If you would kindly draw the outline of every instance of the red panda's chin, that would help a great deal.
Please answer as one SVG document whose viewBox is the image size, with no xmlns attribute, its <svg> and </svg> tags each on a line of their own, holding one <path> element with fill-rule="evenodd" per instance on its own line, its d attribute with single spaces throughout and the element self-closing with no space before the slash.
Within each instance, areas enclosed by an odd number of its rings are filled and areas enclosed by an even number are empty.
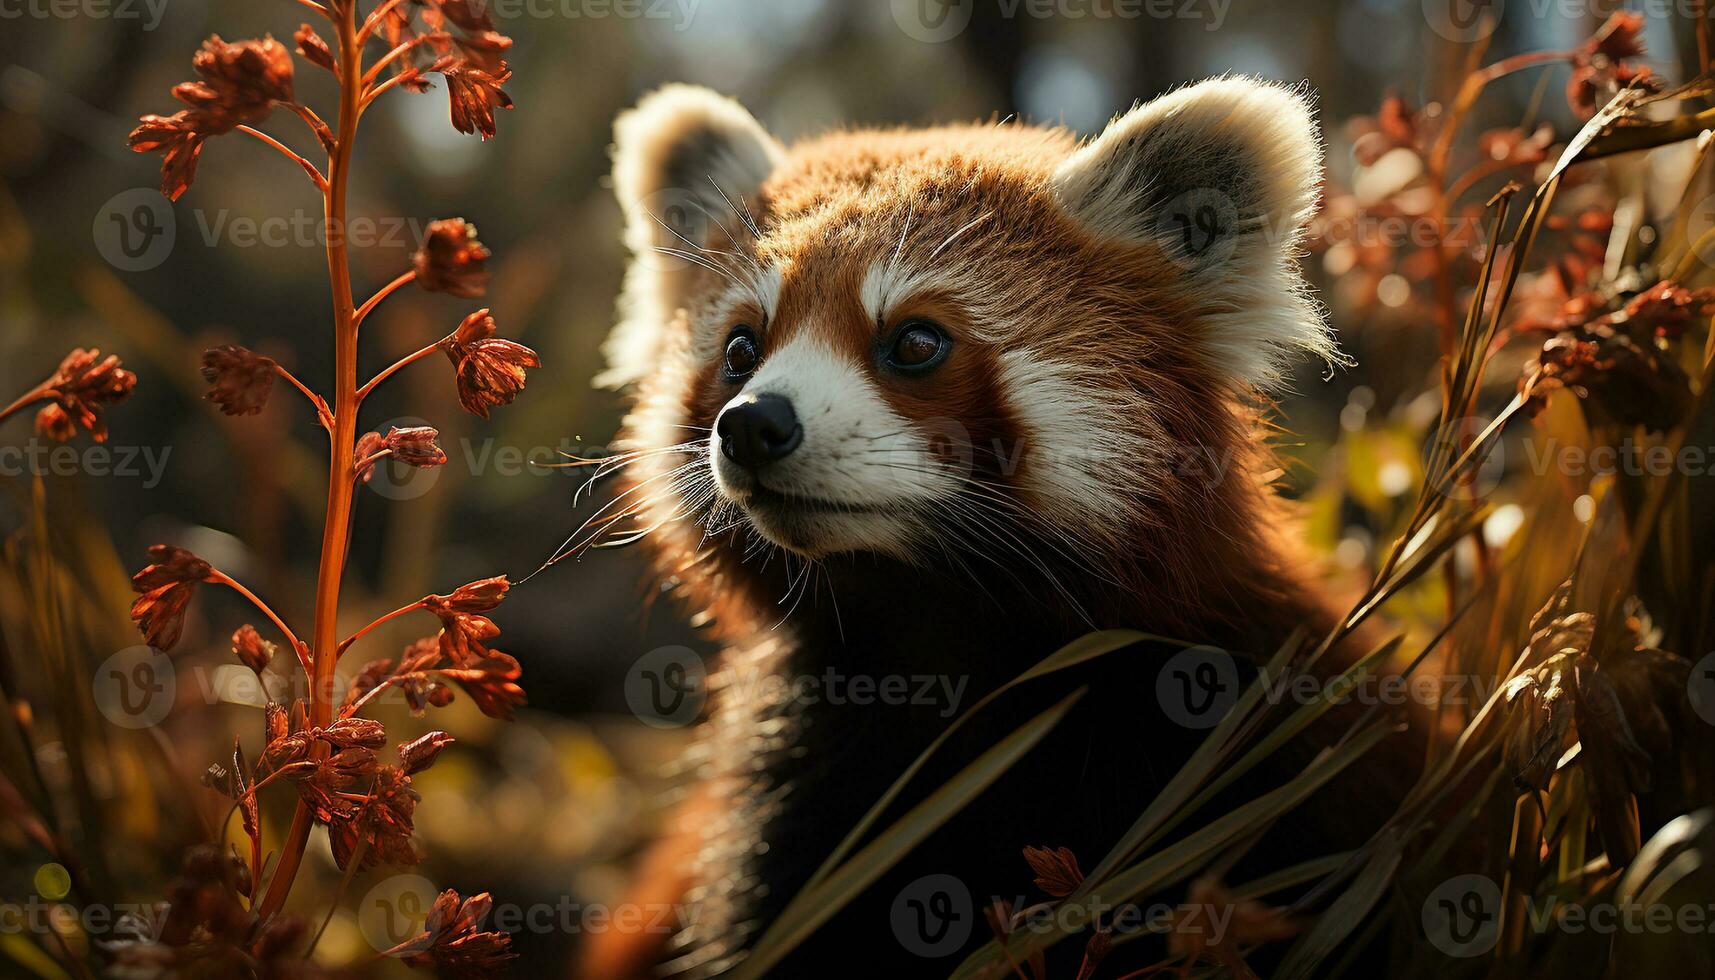
<svg viewBox="0 0 1715 980">
<path fill-rule="evenodd" d="M 785 494 L 758 487 L 741 494 L 733 493 L 727 498 L 743 512 L 751 525 L 769 542 L 806 558 L 818 559 L 834 554 L 852 552 L 871 552 L 900 556 L 908 554 L 911 522 L 908 514 L 891 508 Z"/>
</svg>

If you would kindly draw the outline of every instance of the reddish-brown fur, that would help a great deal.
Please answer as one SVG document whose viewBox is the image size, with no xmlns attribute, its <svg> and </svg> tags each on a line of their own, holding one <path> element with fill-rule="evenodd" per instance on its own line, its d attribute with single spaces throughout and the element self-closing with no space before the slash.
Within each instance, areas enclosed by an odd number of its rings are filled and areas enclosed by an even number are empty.
<svg viewBox="0 0 1715 980">
<path fill-rule="evenodd" d="M 960 569 L 928 549 L 913 561 L 835 555 L 821 563 L 831 602 L 806 600 L 779 630 L 781 593 L 792 586 L 782 562 L 745 561 L 739 528 L 708 536 L 661 476 L 690 455 L 640 458 L 623 477 L 660 575 L 732 650 L 717 675 L 705 770 L 731 807 L 707 832 L 697 894 L 718 905 L 696 938 L 723 958 L 743 946 L 742 921 L 766 917 L 944 720 L 914 716 L 877 720 L 849 711 L 816 727 L 814 714 L 749 704 L 734 678 L 749 670 L 794 674 L 832 662 L 847 670 L 955 671 L 975 679 L 966 704 L 1092 626 L 1138 628 L 1252 654 L 1271 652 L 1296 625 L 1324 631 L 1335 623 L 1314 570 L 1295 548 L 1289 510 L 1270 486 L 1276 472 L 1258 397 L 1214 363 L 1197 326 L 1229 299 L 1185 288 L 1185 269 L 1157 243 L 1102 239 L 1068 214 L 1051 190 L 1053 171 L 1078 145 L 1065 131 L 1012 125 L 833 134 L 793 147 L 766 180 L 698 244 L 727 253 L 723 267 L 772 266 L 780 271 L 778 304 L 761 333 L 763 356 L 811 333 L 858 365 L 872 365 L 879 331 L 857 298 L 867 270 L 897 253 L 901 266 L 933 270 L 933 288 L 913 294 L 887 317 L 931 317 L 954 337 L 954 356 L 924 379 L 868 374 L 894 413 L 929 429 L 952 419 L 959 434 L 942 456 L 957 457 L 1018 502 L 1014 530 L 1066 589 L 1056 592 L 1033 567 L 1005 555 Z M 1017 788 L 974 809 L 988 825 L 1018 820 L 960 868 L 975 878 L 987 873 L 981 856 L 1025 882 L 1016 847 L 1081 839 L 1091 862 L 1133 815 L 1139 784 L 1172 772 L 1175 763 L 1153 761 L 1152 654 L 1139 650 L 1079 710 L 1137 713 L 1069 734 L 1059 751 L 1097 751 L 1102 775 L 1065 784 L 1063 806 L 1033 798 L 1060 775 L 1047 769 L 1023 798 Z M 717 273 L 687 266 L 677 287 L 687 299 L 665 327 L 654 364 L 639 382 L 624 438 L 632 449 L 659 449 L 698 434 L 681 426 L 709 427 L 737 389 L 719 370 L 721 341 L 736 323 L 762 324 L 765 312 L 748 300 L 712 316 L 729 283 Z M 1003 380 L 1001 356 L 1024 348 L 1075 369 L 1110 409 L 1105 422 L 1136 436 L 1146 450 L 1107 473 L 1103 490 L 1124 502 L 1123 516 L 1104 521 L 1081 519 L 1034 478 L 1061 447 L 1046 443 Z M 1404 770 L 1334 790 L 1325 809 L 1360 836 L 1398 793 Z M 829 728 L 884 741 L 853 773 L 804 756 L 836 751 Z M 1079 544 L 1076 556 L 1052 551 L 1056 528 Z M 823 852 L 795 854 L 783 870 L 779 842 Z M 816 813 L 814 830 L 792 824 L 794 808 Z M 887 930 L 872 907 L 855 929 Z M 995 719 L 994 738 L 1023 719 L 1015 714 Z M 746 233 L 743 210 L 759 224 L 760 240 Z M 1308 757 L 1308 745 L 1285 762 L 1284 773 Z M 751 845 L 776 840 L 766 861 Z"/>
</svg>

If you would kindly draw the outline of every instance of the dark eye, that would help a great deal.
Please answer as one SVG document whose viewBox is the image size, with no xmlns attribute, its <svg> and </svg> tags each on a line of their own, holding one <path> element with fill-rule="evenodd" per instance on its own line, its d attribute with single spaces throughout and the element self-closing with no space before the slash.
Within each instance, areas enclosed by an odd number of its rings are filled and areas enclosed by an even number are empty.
<svg viewBox="0 0 1715 980">
<path fill-rule="evenodd" d="M 731 332 L 727 340 L 724 355 L 724 369 L 729 380 L 740 380 L 750 375 L 757 366 L 759 355 L 755 336 L 749 327 L 740 325 Z"/>
<path fill-rule="evenodd" d="M 916 320 L 905 323 L 896 335 L 892 346 L 887 355 L 887 362 L 895 368 L 911 373 L 926 372 L 939 364 L 945 357 L 950 347 L 950 341 L 938 325 L 922 320 Z"/>
</svg>

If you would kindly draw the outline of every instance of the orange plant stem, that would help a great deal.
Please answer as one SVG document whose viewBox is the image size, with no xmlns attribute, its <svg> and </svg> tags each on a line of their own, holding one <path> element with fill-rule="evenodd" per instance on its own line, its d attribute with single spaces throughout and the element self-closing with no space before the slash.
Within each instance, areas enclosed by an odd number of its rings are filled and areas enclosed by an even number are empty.
<svg viewBox="0 0 1715 980">
<path fill-rule="evenodd" d="M 310 687 L 310 725 L 325 726 L 331 722 L 334 710 L 334 679 L 338 656 L 337 612 L 348 543 L 354 488 L 354 453 L 357 424 L 357 322 L 352 297 L 346 235 L 346 194 L 360 106 L 361 44 L 357 36 L 356 0 L 345 0 L 336 10 L 341 75 L 340 106 L 335 146 L 330 156 L 325 207 L 328 267 L 332 296 L 335 343 L 334 416 L 330 442 L 329 476 L 314 617 Z M 313 822 L 312 810 L 300 799 L 281 852 L 279 865 L 257 910 L 262 917 L 271 916 L 283 906 L 301 862 Z"/>
<path fill-rule="evenodd" d="M 0 421 L 33 404 L 51 396 L 52 391 L 44 386 L 38 385 L 8 405 L 0 409 Z"/>
</svg>

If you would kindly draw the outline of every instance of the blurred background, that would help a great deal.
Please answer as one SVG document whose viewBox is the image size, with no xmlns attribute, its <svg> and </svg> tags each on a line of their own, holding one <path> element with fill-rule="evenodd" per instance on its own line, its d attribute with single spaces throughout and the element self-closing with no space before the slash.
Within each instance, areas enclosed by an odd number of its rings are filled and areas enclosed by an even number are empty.
<svg viewBox="0 0 1715 980">
<path fill-rule="evenodd" d="M 620 399 L 590 386 L 623 270 L 619 213 L 606 184 L 611 120 L 651 88 L 672 80 L 701 83 L 737 97 L 783 140 L 852 124 L 905 125 L 1014 116 L 1093 135 L 1112 114 L 1185 81 L 1230 71 L 1308 83 L 1320 96 L 1333 187 L 1354 179 L 1351 116 L 1372 115 L 1388 93 L 1419 107 L 1448 97 L 1472 52 L 1457 22 L 1421 0 L 1177 0 L 1132 4 L 973 1 L 927 18 L 918 2 L 706 0 L 491 0 L 499 28 L 513 37 L 510 110 L 488 143 L 451 129 L 445 90 L 387 96 L 366 116 L 356 157 L 351 215 L 375 218 L 375 244 L 353 251 L 360 297 L 404 269 L 429 219 L 458 215 L 473 221 L 494 254 L 488 298 L 502 335 L 528 343 L 544 360 L 520 398 L 485 422 L 458 411 L 440 358 L 408 370 L 366 406 L 366 429 L 415 421 L 440 427 L 449 465 L 407 478 L 394 473 L 360 492 L 343 616 L 353 627 L 412 598 L 500 572 L 518 581 L 541 564 L 604 498 L 573 499 L 584 474 L 529 465 L 565 453 L 598 455 L 618 424 Z M 141 113 L 171 111 L 170 86 L 190 76 L 188 58 L 206 35 L 288 37 L 307 13 L 285 1 L 125 0 L 63 8 L 5 0 L 0 18 L 0 393 L 23 392 L 75 345 L 119 353 L 140 379 L 134 396 L 109 414 L 112 450 L 135 453 L 129 471 L 42 474 L 48 502 L 81 535 L 111 538 L 112 561 L 90 563 L 92 615 L 110 617 L 112 650 L 132 643 L 125 578 L 155 541 L 182 543 L 248 583 L 291 618 L 309 620 L 325 472 L 319 432 L 299 401 L 281 394 L 257 418 L 225 418 L 203 399 L 196 355 L 212 343 L 240 343 L 274 357 L 315 387 L 331 372 L 325 255 L 314 233 L 321 202 L 287 162 L 250 139 L 211 140 L 192 190 L 170 206 L 155 193 L 160 158 L 128 151 L 125 137 Z M 435 721 L 462 741 L 419 780 L 425 878 L 513 903 L 612 900 L 635 851 L 672 797 L 670 763 L 689 735 L 641 723 L 626 707 L 625 673 L 647 651 L 700 641 L 669 603 L 655 603 L 636 553 L 610 550 L 552 567 L 517 587 L 495 617 L 504 633 L 494 644 L 522 661 L 530 705 L 508 726 L 459 704 Z M 1376 534 L 1409 499 L 1421 449 L 1386 420 L 1411 433 L 1434 415 L 1434 333 L 1422 315 L 1420 277 L 1339 248 L 1319 248 L 1307 262 L 1318 285 L 1357 270 L 1324 294 L 1355 366 L 1329 377 L 1309 369 L 1280 408 L 1293 460 L 1287 487 L 1317 504 L 1312 532 L 1337 569 L 1366 574 Z M 366 325 L 362 377 L 447 333 L 475 304 L 407 289 Z M 1472 130 L 1548 122 L 1561 139 L 1576 128 L 1561 66 L 1500 81 L 1475 111 Z M 230 595 L 207 589 L 193 608 L 178 679 L 243 702 L 219 680 L 230 629 L 253 616 Z M 1501 18 L 1487 56 L 1578 45 L 1611 10 L 1596 2 Z M 233 731 L 256 732 L 255 708 L 236 705 L 172 718 L 168 739 L 193 777 Z M 132 828 L 160 845 L 118 857 L 112 875 L 141 883 L 171 864 L 186 826 Z M 140 259 L 113 250 L 114 220 L 145 201 L 172 230 Z M 1692 40 L 1683 22 L 1649 16 L 1645 64 L 1674 65 Z M 0 526 L 8 535 L 31 518 L 29 475 L 5 474 Z M 322 949 L 335 963 L 365 952 L 361 923 L 343 911 L 331 923 Z M 555 931 L 515 939 L 527 967 L 559 962 L 577 936 Z M 6 853 L 0 896 L 29 895 L 37 868 Z M 300 62 L 299 97 L 331 117 L 331 83 Z M 286 112 L 262 127 L 314 160 L 314 141 Z M 420 622 L 385 630 L 371 656 L 384 656 L 430 629 Z M 0 444 L 26 444 L 36 436 L 14 418 Z M 1341 431 L 1374 433 L 1368 442 L 1330 453 Z M 323 856 L 316 870 L 330 889 L 339 877 Z M 1336 473 L 1358 484 L 1318 494 Z M 1504 174 L 1469 196 L 1478 206 Z"/>
</svg>

